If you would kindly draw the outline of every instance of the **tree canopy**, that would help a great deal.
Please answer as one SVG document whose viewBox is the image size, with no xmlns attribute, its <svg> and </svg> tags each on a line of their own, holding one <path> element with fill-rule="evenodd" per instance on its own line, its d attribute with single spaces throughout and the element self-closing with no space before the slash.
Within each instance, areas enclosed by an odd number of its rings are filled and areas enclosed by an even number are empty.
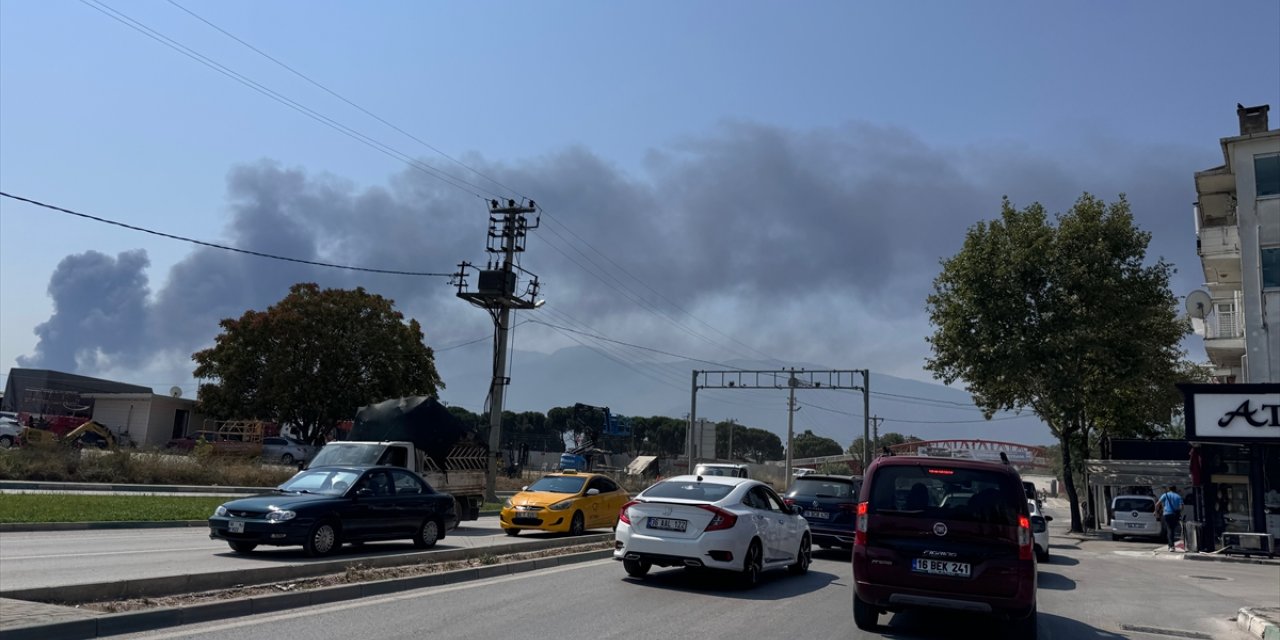
<svg viewBox="0 0 1280 640">
<path fill-rule="evenodd" d="M 801 433 L 792 436 L 793 450 L 792 459 L 842 455 L 844 452 L 836 440 L 815 434 L 810 430 L 806 430 Z"/>
<path fill-rule="evenodd" d="M 1180 316 L 1169 283 L 1173 268 L 1162 259 L 1148 262 L 1146 252 L 1151 235 L 1136 228 L 1126 198 L 1108 204 L 1086 193 L 1052 222 L 1039 202 L 1019 210 L 1005 197 L 999 219 L 970 227 L 960 253 L 944 261 L 926 305 L 935 331 L 929 339 L 933 353 L 925 366 L 948 385 L 961 380 L 989 419 L 997 411 L 1031 409 L 1046 423 L 1062 445 L 1065 467 L 1074 469 L 1071 453 L 1081 437 L 1087 442 L 1090 430 L 1104 430 L 1114 435 L 1136 434 L 1168 424 L 1173 409 L 1181 403 L 1173 386 L 1182 376 L 1180 342 L 1190 327 Z M 1073 530 L 1081 529 L 1072 473 L 1063 478 L 1071 505 Z"/>
<path fill-rule="evenodd" d="M 288 295 L 264 311 L 247 310 L 240 318 L 224 319 L 213 347 L 193 353 L 194 376 L 208 381 L 201 384 L 198 393 L 199 411 L 218 419 L 261 419 L 298 426 L 307 440 L 319 442 L 341 421 L 352 419 L 360 406 L 391 398 L 415 395 L 436 396 L 444 385 L 435 367 L 433 350 L 424 343 L 421 324 L 395 310 L 392 300 L 362 290 L 322 289 L 311 282 L 293 285 Z"/>
</svg>

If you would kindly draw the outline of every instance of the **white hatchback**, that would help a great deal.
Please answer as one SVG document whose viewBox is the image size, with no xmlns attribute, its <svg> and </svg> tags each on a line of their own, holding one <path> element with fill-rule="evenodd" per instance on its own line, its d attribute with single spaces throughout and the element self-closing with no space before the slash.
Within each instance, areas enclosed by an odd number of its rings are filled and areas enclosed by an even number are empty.
<svg viewBox="0 0 1280 640">
<path fill-rule="evenodd" d="M 1047 523 L 1054 519 L 1050 516 L 1045 515 L 1040 508 L 1036 500 L 1027 500 L 1032 526 L 1034 549 L 1037 561 L 1043 563 L 1048 562 L 1050 556 L 1049 545 L 1049 535 Z"/>
<path fill-rule="evenodd" d="M 1114 497 L 1111 506 L 1111 518 L 1112 540 L 1118 540 L 1125 536 L 1160 537 L 1164 535 L 1162 522 L 1155 512 L 1157 499 L 1152 496 L 1136 495 L 1125 495 Z"/>
<path fill-rule="evenodd" d="M 623 562 L 627 574 L 633 577 L 644 577 L 652 566 L 706 568 L 739 572 L 745 586 L 755 586 L 762 571 L 785 567 L 795 574 L 805 574 L 811 561 L 811 533 L 799 507 L 788 506 L 767 484 L 746 478 L 686 475 L 663 480 L 646 489 L 622 507 L 615 534 L 615 559 Z"/>
</svg>

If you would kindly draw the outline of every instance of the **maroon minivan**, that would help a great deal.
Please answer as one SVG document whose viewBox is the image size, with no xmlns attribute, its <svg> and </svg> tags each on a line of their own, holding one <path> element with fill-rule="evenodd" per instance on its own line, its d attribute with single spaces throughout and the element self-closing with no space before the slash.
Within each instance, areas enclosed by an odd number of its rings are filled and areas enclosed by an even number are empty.
<svg viewBox="0 0 1280 640">
<path fill-rule="evenodd" d="M 909 456 L 889 456 L 876 459 L 865 472 L 859 498 L 852 560 L 854 580 L 853 613 L 856 625 L 864 631 L 876 628 L 880 612 L 919 608 L 988 613 L 1008 619 L 1011 638 L 1036 638 L 1036 589 L 1037 569 L 1030 518 L 1020 475 L 1008 464 L 963 459 Z"/>
</svg>

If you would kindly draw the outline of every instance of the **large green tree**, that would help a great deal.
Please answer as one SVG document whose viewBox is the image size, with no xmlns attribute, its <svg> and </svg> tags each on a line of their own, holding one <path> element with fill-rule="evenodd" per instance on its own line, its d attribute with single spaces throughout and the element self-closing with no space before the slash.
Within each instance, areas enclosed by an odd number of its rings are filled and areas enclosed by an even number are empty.
<svg viewBox="0 0 1280 640">
<path fill-rule="evenodd" d="M 999 411 L 1030 409 L 1047 424 L 1062 446 L 1065 488 L 1070 501 L 1071 528 L 1079 532 L 1081 523 L 1073 471 L 1082 463 L 1071 454 L 1086 448 L 1091 432 L 1105 430 L 1113 435 L 1135 434 L 1169 419 L 1178 402 L 1172 386 L 1179 376 L 1180 342 L 1189 329 L 1168 286 L 1173 267 L 1161 259 L 1148 262 L 1146 252 L 1151 235 L 1136 227 L 1125 197 L 1109 204 L 1086 193 L 1066 212 L 1051 220 L 1039 203 L 1018 210 L 1005 198 L 999 219 L 970 227 L 960 253 L 944 261 L 926 305 L 935 330 L 929 341 L 934 353 L 925 366 L 948 384 L 961 380 L 988 417 Z"/>
<path fill-rule="evenodd" d="M 799 434 L 793 435 L 793 459 L 840 455 L 844 453 L 840 445 L 835 440 L 815 434 L 810 430 L 806 430 Z"/>
<path fill-rule="evenodd" d="M 307 440 L 320 443 L 339 421 L 351 419 L 360 406 L 390 398 L 413 395 L 436 396 L 444 386 L 435 367 L 433 350 L 425 344 L 420 324 L 396 311 L 391 300 L 364 290 L 321 289 L 314 283 L 302 283 L 292 286 L 288 295 L 264 311 L 247 310 L 239 319 L 224 319 L 213 347 L 194 353 L 195 377 L 206 380 L 198 391 L 199 411 L 220 419 L 261 419 L 298 426 Z"/>
</svg>

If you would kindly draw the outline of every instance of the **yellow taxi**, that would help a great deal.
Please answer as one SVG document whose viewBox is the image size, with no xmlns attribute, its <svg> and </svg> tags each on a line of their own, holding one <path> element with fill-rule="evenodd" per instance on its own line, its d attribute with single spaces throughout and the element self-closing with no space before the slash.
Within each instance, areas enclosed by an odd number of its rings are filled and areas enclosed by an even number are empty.
<svg viewBox="0 0 1280 640">
<path fill-rule="evenodd" d="M 628 493 L 613 480 L 605 475 L 565 471 L 546 475 L 505 501 L 500 517 L 501 526 L 507 535 L 516 536 L 523 530 L 538 530 L 554 532 L 566 532 L 572 535 L 580 535 L 587 529 L 615 527 L 621 507 L 630 499 Z"/>
</svg>

